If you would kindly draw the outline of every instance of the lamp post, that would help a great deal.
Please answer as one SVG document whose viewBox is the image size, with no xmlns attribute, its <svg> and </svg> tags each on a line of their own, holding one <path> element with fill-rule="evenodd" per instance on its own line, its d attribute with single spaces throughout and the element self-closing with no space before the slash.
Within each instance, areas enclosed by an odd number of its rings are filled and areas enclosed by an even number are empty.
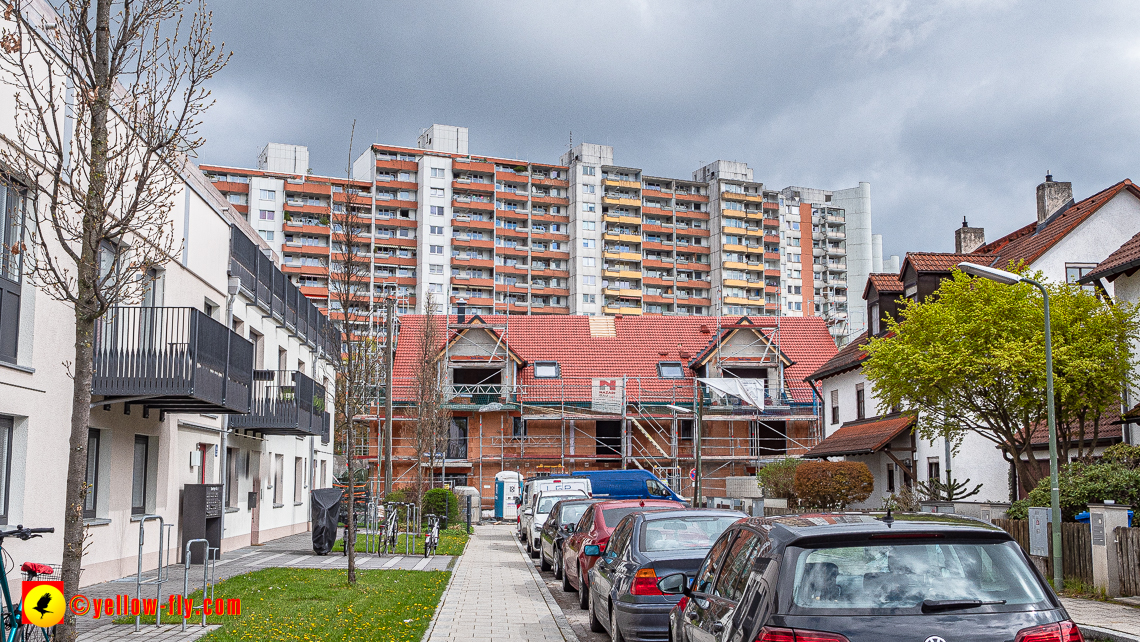
<svg viewBox="0 0 1140 642">
<path fill-rule="evenodd" d="M 986 278 L 1004 284 L 1028 283 L 1034 285 L 1042 292 L 1043 300 L 1045 352 L 1046 356 L 1046 389 L 1047 421 L 1049 437 L 1051 504 L 1053 576 L 1055 590 L 1063 590 L 1062 542 L 1059 488 L 1058 450 L 1054 405 L 1054 396 L 1049 299 L 1047 289 L 1039 282 L 1010 272 L 986 266 L 963 262 L 957 265 L 960 270 L 973 276 Z"/>
</svg>

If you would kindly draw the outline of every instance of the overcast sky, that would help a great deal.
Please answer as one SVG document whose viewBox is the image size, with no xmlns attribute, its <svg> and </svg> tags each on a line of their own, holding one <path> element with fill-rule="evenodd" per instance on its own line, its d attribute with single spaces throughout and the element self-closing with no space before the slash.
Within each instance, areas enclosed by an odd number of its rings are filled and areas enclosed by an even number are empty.
<svg viewBox="0 0 1140 642">
<path fill-rule="evenodd" d="M 419 130 L 433 123 L 468 126 L 471 153 L 555 163 L 572 140 L 614 145 L 616 163 L 643 168 L 649 174 L 682 178 L 714 159 L 746 161 L 769 189 L 795 185 L 837 189 L 871 183 L 874 232 L 883 234 L 885 254 L 952 250 L 952 234 L 964 215 L 991 240 L 1031 221 L 1035 215 L 1034 187 L 1050 169 L 1057 180 L 1071 180 L 1078 200 L 1127 177 L 1135 178 L 1140 146 L 1140 42 L 1135 29 L 1140 8 L 1132 2 L 820 2 L 638 1 L 419 2 L 218 0 L 213 3 L 216 37 L 235 53 L 231 63 L 212 84 L 217 103 L 206 116 L 201 162 L 254 167 L 259 150 L 269 141 L 309 146 L 312 169 L 319 174 L 344 175 L 351 122 L 357 120 L 355 155 L 369 142 L 414 146 Z"/>
</svg>

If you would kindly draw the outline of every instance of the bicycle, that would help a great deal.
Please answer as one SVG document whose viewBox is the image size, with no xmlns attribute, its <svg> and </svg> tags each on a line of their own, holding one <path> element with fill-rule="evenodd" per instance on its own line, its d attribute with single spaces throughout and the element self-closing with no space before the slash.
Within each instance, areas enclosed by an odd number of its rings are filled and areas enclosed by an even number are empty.
<svg viewBox="0 0 1140 642">
<path fill-rule="evenodd" d="M 440 517 L 434 514 L 428 514 L 427 517 L 429 525 L 429 531 L 424 541 L 424 557 L 426 558 L 435 554 L 439 543 Z"/>
<path fill-rule="evenodd" d="M 386 510 L 386 516 L 384 530 L 385 552 L 396 550 L 398 535 L 398 508 L 394 506 Z"/>
<path fill-rule="evenodd" d="M 0 642 L 49 642 L 54 634 L 54 627 L 47 629 L 22 622 L 22 603 L 17 602 L 14 606 L 7 578 L 8 570 L 4 563 L 3 540 L 8 537 L 15 537 L 23 541 L 38 537 L 43 533 L 54 533 L 54 528 L 26 528 L 18 524 L 15 529 L 0 532 L 0 581 L 4 602 L 0 611 Z M 21 570 L 25 575 L 25 581 L 34 581 L 38 578 L 43 579 L 59 579 L 58 569 L 50 565 L 31 562 L 26 562 L 21 565 Z"/>
</svg>

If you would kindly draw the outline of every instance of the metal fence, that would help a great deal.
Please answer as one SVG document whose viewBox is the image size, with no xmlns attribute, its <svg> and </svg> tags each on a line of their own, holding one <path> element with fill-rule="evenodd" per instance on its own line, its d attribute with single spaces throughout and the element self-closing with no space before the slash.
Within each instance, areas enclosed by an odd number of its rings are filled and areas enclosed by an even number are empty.
<svg viewBox="0 0 1140 642">
<path fill-rule="evenodd" d="M 327 399 L 325 388 L 303 373 L 296 371 L 258 370 L 254 372 L 254 388 L 251 414 L 232 417 L 230 421 L 230 427 L 255 429 L 266 434 L 293 434 L 301 436 L 314 436 L 323 434 Z"/>
</svg>

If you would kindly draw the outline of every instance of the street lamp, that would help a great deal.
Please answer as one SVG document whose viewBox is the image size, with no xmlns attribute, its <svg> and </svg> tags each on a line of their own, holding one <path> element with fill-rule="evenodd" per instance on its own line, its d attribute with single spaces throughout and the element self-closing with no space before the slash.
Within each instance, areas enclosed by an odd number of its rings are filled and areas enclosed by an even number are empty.
<svg viewBox="0 0 1140 642">
<path fill-rule="evenodd" d="M 1041 283 L 1014 273 L 986 266 L 964 262 L 957 266 L 961 271 L 974 276 L 986 278 L 1004 284 L 1028 283 L 1037 287 L 1043 295 L 1044 327 L 1046 362 L 1046 385 L 1047 421 L 1049 437 L 1052 535 L 1054 588 L 1059 591 L 1063 589 L 1062 544 L 1061 520 L 1059 493 L 1058 449 L 1054 407 L 1054 397 L 1049 296 L 1046 288 Z"/>
</svg>

